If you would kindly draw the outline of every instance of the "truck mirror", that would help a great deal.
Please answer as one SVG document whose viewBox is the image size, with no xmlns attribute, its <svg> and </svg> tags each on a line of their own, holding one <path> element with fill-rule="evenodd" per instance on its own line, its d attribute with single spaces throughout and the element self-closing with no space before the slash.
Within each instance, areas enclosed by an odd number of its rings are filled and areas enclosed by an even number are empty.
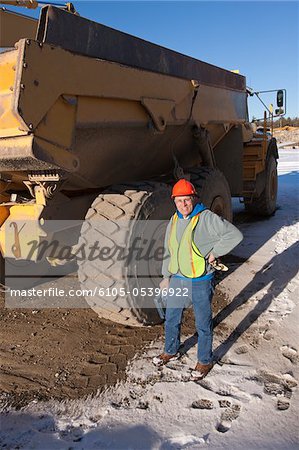
<svg viewBox="0 0 299 450">
<path fill-rule="evenodd" d="M 278 90 L 277 93 L 277 107 L 281 108 L 282 106 L 283 108 L 284 100 L 284 95 L 283 90 Z"/>
<path fill-rule="evenodd" d="M 284 113 L 284 109 L 282 108 L 277 108 L 279 109 L 275 109 L 275 115 L 283 115 Z"/>
</svg>

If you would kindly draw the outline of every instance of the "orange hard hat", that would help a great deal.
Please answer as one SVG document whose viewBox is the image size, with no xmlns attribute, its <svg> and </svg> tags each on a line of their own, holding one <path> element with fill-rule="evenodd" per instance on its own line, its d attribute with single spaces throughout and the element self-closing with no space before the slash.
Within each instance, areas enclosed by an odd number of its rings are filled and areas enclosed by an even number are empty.
<svg viewBox="0 0 299 450">
<path fill-rule="evenodd" d="M 172 198 L 179 196 L 196 195 L 197 195 L 194 185 L 187 180 L 185 179 L 181 179 L 173 186 L 172 193 Z"/>
</svg>

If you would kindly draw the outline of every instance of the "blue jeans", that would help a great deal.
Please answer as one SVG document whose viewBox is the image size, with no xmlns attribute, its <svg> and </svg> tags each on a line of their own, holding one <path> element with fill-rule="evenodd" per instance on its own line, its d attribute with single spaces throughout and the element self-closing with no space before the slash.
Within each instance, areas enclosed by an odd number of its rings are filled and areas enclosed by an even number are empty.
<svg viewBox="0 0 299 450">
<path fill-rule="evenodd" d="M 192 301 L 196 327 L 198 335 L 198 342 L 197 357 L 199 363 L 206 364 L 211 363 L 213 358 L 212 350 L 213 332 L 212 307 L 211 306 L 214 290 L 214 279 L 209 279 L 192 281 L 191 279 L 178 277 L 171 277 L 167 299 L 167 304 L 165 322 L 165 353 L 173 355 L 177 353 L 180 345 L 180 336 L 182 316 L 184 308 L 190 306 Z M 185 296 L 186 292 L 189 296 Z"/>
</svg>

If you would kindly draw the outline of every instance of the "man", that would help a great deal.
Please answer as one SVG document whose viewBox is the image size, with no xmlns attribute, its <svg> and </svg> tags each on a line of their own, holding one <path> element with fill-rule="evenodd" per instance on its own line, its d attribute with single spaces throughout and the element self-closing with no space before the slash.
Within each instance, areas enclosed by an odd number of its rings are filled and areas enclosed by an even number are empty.
<svg viewBox="0 0 299 450">
<path fill-rule="evenodd" d="M 180 329 L 183 310 L 187 305 L 186 300 L 191 299 L 193 306 L 198 339 L 197 364 L 191 375 L 191 379 L 195 380 L 204 378 L 213 367 L 212 345 L 213 333 L 213 324 L 211 303 L 214 291 L 214 269 L 212 264 L 216 262 L 217 258 L 230 252 L 243 238 L 242 234 L 234 225 L 207 209 L 203 204 L 198 202 L 197 194 L 193 184 L 184 179 L 180 179 L 173 187 L 172 194 L 177 211 L 172 217 L 166 230 L 165 243 L 166 257 L 163 262 L 162 271 L 163 279 L 160 285 L 161 290 L 167 290 L 167 302 L 165 322 L 165 352 L 153 359 L 153 363 L 158 366 L 168 363 L 172 359 L 176 359 L 180 344 Z"/>
</svg>

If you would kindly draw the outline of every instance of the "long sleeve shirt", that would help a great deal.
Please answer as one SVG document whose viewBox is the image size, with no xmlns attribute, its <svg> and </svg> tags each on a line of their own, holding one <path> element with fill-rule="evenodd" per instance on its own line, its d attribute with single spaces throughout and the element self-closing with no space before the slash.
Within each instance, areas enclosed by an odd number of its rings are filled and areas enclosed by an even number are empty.
<svg viewBox="0 0 299 450">
<path fill-rule="evenodd" d="M 207 209 L 206 209 L 200 213 L 200 217 L 197 225 L 194 231 L 194 243 L 204 257 L 207 258 L 211 252 L 215 258 L 225 255 L 228 253 L 242 241 L 243 235 L 233 224 Z M 168 270 L 170 255 L 168 245 L 171 224 L 171 220 L 167 226 L 164 243 L 165 251 L 162 267 L 162 274 L 164 278 L 169 277 L 172 275 Z M 177 240 L 180 241 L 185 230 L 190 221 L 190 217 L 185 219 L 180 217 L 180 213 L 177 222 Z M 208 273 L 215 271 L 209 264 L 206 268 Z M 177 275 L 181 275 L 179 271 Z"/>
</svg>

